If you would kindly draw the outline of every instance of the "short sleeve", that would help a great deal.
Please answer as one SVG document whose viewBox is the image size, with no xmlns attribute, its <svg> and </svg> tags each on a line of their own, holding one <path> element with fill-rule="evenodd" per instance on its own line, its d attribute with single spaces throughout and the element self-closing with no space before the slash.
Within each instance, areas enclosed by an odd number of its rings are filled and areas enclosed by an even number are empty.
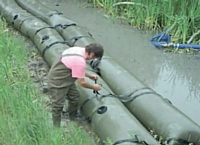
<svg viewBox="0 0 200 145">
<path fill-rule="evenodd" d="M 72 77 L 75 78 L 84 78 L 85 76 L 85 66 L 83 65 L 73 65 L 71 69 L 72 71 Z"/>
</svg>

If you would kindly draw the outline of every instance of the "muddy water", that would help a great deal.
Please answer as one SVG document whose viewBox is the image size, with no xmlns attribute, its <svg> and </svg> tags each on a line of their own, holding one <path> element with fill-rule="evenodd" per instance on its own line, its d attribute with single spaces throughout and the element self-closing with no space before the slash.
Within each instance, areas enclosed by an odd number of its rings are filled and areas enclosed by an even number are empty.
<svg viewBox="0 0 200 145">
<path fill-rule="evenodd" d="M 107 16 L 105 14 L 101 9 L 95 9 L 88 5 L 82 0 L 45 0 L 42 2 L 50 7 L 63 13 L 67 17 L 72 20 L 78 23 L 78 25 L 83 27 L 89 31 L 93 36 L 96 42 L 103 44 L 107 53 L 119 64 L 123 67 L 141 80 L 148 86 L 164 97 L 169 99 L 174 105 L 187 115 L 193 120 L 200 125 L 200 116 L 198 112 L 200 109 L 200 55 L 192 55 L 168 53 L 164 53 L 163 50 L 159 50 L 154 47 L 149 43 L 149 39 L 154 35 L 149 32 L 140 31 L 133 28 L 129 26 L 124 24 L 120 24 L 117 20 L 113 20 Z"/>
</svg>

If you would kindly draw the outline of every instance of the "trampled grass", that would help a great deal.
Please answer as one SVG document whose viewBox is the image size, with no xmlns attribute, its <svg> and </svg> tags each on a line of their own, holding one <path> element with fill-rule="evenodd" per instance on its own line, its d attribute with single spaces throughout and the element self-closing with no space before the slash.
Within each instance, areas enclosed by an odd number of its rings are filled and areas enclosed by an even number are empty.
<svg viewBox="0 0 200 145">
<path fill-rule="evenodd" d="M 53 128 L 51 120 L 48 113 L 44 108 L 43 104 L 39 101 L 35 102 L 35 99 L 41 98 L 41 94 L 35 86 L 30 80 L 29 73 L 27 69 L 28 52 L 25 45 L 21 40 L 15 38 L 15 37 L 6 27 L 4 22 L 0 20 L 0 86 L 0 144 L 5 145 L 77 145 L 80 141 L 82 144 L 95 145 L 87 133 L 81 128 L 78 125 L 70 123 L 68 128 L 57 129 Z"/>
</svg>

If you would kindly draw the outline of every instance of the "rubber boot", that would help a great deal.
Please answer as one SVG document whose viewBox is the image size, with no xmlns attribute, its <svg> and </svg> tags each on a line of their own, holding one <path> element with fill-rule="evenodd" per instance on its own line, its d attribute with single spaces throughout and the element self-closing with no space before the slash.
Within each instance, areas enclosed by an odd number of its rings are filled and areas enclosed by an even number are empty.
<svg viewBox="0 0 200 145">
<path fill-rule="evenodd" d="M 68 107 L 69 119 L 71 120 L 75 120 L 76 116 L 77 116 L 78 104 L 77 102 L 73 102 L 69 101 L 68 104 L 69 104 Z"/>
<path fill-rule="evenodd" d="M 61 124 L 61 115 L 57 116 L 52 115 L 53 123 L 54 127 L 60 128 Z"/>
<path fill-rule="evenodd" d="M 72 122 L 73 121 L 76 119 L 77 115 L 77 111 L 73 111 L 75 112 L 70 112 L 69 114 L 69 118 Z"/>
</svg>

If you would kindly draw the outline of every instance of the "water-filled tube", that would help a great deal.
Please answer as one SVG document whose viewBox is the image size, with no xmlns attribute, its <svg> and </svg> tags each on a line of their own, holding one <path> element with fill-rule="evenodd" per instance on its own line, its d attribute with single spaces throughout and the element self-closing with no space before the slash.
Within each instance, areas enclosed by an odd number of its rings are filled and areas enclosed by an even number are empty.
<svg viewBox="0 0 200 145">
<path fill-rule="evenodd" d="M 91 65 L 95 70 L 99 70 L 102 78 L 108 85 L 118 97 L 130 111 L 148 130 L 153 132 L 157 135 L 163 138 L 163 142 L 165 142 L 178 145 L 179 144 L 197 143 L 200 142 L 200 127 L 192 120 L 182 112 L 179 110 L 172 104 L 143 83 L 135 76 L 131 74 L 122 67 L 115 62 L 109 56 L 105 56 L 98 64 L 98 60 L 94 61 Z"/>
<path fill-rule="evenodd" d="M 53 27 L 56 27 L 57 30 L 63 38 L 64 39 L 66 40 L 69 46 L 83 46 L 83 47 L 91 43 L 94 43 L 95 41 L 92 37 L 92 35 L 84 29 L 81 27 L 77 26 L 77 24 L 71 20 L 63 16 L 60 12 L 53 10 L 38 2 L 27 0 L 16 0 L 16 1 L 19 5 L 25 9 L 33 15 L 39 18 L 48 24 Z"/>
<path fill-rule="evenodd" d="M 37 47 L 39 51 L 44 57 L 50 67 L 54 60 L 59 55 L 61 55 L 61 52 L 69 47 L 62 37 L 60 35 L 56 30 L 55 28 L 50 26 L 41 20 L 24 10 L 16 3 L 10 0 L 6 0 L 4 4 L 1 0 L 1 10 L 2 16 L 6 18 L 6 20 L 10 23 L 19 31 L 24 35 L 30 38 L 34 43 Z"/>
<path fill-rule="evenodd" d="M 79 103 L 80 109 L 84 115 L 85 116 L 86 116 L 88 120 L 91 124 L 93 128 L 100 138 L 105 141 L 105 140 L 109 139 L 114 143 L 112 144 L 122 143 L 128 145 L 135 143 L 135 145 L 144 144 L 149 144 L 154 145 L 158 144 L 155 140 L 143 126 L 127 109 L 120 100 L 115 97 L 112 96 L 113 93 L 110 89 L 100 77 L 97 82 L 103 86 L 103 87 L 101 91 L 94 93 L 92 90 L 88 89 L 83 89 L 85 88 L 79 86 L 78 88 L 80 92 L 80 98 Z M 93 83 L 90 79 L 87 79 L 88 82 Z"/>
</svg>

